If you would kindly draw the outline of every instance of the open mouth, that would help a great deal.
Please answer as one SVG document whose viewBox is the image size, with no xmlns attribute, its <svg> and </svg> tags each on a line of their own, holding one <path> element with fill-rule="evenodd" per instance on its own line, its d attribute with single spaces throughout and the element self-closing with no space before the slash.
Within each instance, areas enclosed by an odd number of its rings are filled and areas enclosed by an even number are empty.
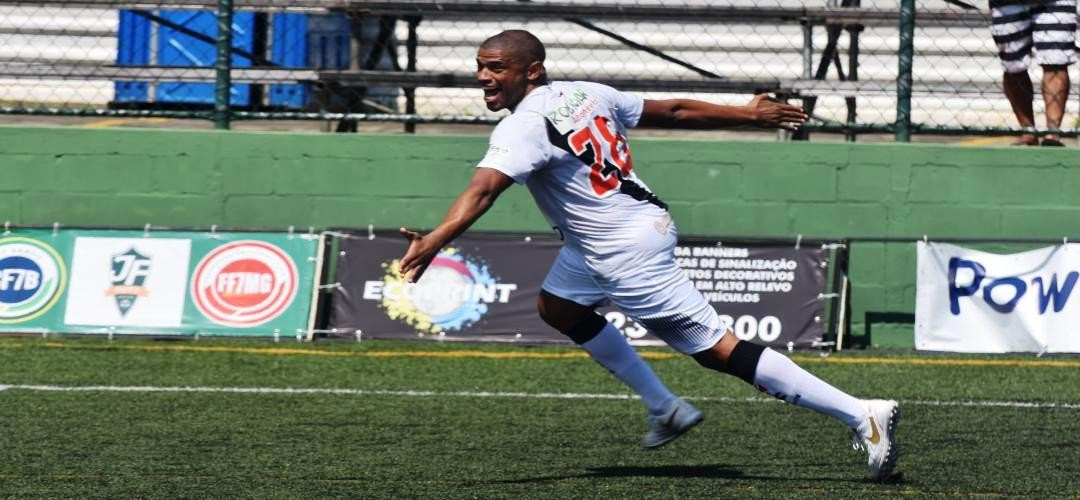
<svg viewBox="0 0 1080 500">
<path fill-rule="evenodd" d="M 500 91 L 496 88 L 483 88 L 484 95 L 484 99 L 486 102 L 490 102 L 494 100 L 498 95 Z"/>
</svg>

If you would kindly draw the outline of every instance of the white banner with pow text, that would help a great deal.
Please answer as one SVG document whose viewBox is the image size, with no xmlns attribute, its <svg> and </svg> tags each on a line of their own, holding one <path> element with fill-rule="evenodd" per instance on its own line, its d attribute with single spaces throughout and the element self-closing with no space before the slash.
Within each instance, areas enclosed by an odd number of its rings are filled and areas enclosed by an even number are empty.
<svg viewBox="0 0 1080 500">
<path fill-rule="evenodd" d="M 1032 352 L 1080 352 L 1080 298 L 1073 293 L 1080 273 L 1080 244 L 1059 245 L 1008 255 L 994 254 L 942 243 L 919 242 L 917 252 L 917 276 L 915 346 L 920 350 L 980 353 Z"/>
</svg>

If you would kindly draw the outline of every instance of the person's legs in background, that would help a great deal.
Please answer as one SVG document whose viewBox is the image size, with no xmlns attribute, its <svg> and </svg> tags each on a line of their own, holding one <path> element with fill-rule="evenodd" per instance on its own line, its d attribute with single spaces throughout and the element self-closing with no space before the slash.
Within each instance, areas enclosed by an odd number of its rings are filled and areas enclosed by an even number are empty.
<svg viewBox="0 0 1080 500">
<path fill-rule="evenodd" d="M 1076 0 L 1053 0 L 1041 4 L 1033 10 L 1032 40 L 1037 62 L 1043 69 L 1042 90 L 1045 105 L 1046 127 L 1050 131 L 1042 137 L 1042 145 L 1047 146 L 1063 146 L 1059 134 L 1052 132 L 1061 127 L 1069 94 L 1070 80 L 1067 67 L 1075 62 L 1075 52 L 1076 10 L 1077 4 Z"/>
<path fill-rule="evenodd" d="M 1003 89 L 1020 126 L 1026 129 L 1035 129 L 1033 104 L 1033 85 L 1027 70 L 1031 62 L 1032 39 L 1032 20 L 1028 5 L 1012 4 L 1007 0 L 990 0 L 992 22 L 990 31 L 999 50 L 999 57 L 1004 68 L 1003 79 Z M 1034 146 L 1039 144 L 1038 137 L 1032 132 L 1023 134 L 1012 144 Z"/>
</svg>

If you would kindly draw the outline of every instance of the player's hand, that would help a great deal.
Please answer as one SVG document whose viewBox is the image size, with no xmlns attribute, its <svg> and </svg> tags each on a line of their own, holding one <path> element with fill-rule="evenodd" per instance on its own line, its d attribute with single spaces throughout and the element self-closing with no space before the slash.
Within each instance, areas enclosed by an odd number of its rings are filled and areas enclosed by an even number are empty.
<svg viewBox="0 0 1080 500">
<path fill-rule="evenodd" d="M 419 233 L 403 227 L 398 230 L 409 242 L 407 250 L 399 264 L 399 272 L 407 283 L 414 283 L 418 281 L 431 262 L 437 255 L 441 248 L 431 242 L 431 238 L 427 238 Z"/>
<path fill-rule="evenodd" d="M 746 106 L 754 115 L 754 124 L 760 127 L 777 128 L 794 131 L 807 120 L 808 116 L 801 107 L 781 103 L 771 99 L 767 94 L 757 94 Z"/>
</svg>

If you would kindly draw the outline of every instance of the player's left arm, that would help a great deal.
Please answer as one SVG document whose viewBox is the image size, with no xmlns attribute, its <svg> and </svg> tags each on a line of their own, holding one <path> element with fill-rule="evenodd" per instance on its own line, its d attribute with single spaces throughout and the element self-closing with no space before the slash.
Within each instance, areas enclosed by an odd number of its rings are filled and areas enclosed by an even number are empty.
<svg viewBox="0 0 1080 500">
<path fill-rule="evenodd" d="M 796 130 L 808 117 L 801 107 L 780 103 L 770 99 L 767 94 L 757 94 L 746 106 L 736 106 L 720 105 L 692 99 L 644 100 L 641 118 L 636 126 L 645 127 L 708 129 L 742 125 L 749 125 L 767 128 L 780 128 L 788 130 Z"/>
<path fill-rule="evenodd" d="M 442 222 L 429 233 L 424 234 L 402 227 L 399 231 L 409 242 L 409 246 L 399 265 L 399 271 L 407 282 L 416 282 L 443 247 L 462 233 L 490 208 L 501 193 L 514 183 L 513 179 L 500 171 L 490 168 L 476 168 L 470 183 L 461 193 L 449 209 Z"/>
</svg>

